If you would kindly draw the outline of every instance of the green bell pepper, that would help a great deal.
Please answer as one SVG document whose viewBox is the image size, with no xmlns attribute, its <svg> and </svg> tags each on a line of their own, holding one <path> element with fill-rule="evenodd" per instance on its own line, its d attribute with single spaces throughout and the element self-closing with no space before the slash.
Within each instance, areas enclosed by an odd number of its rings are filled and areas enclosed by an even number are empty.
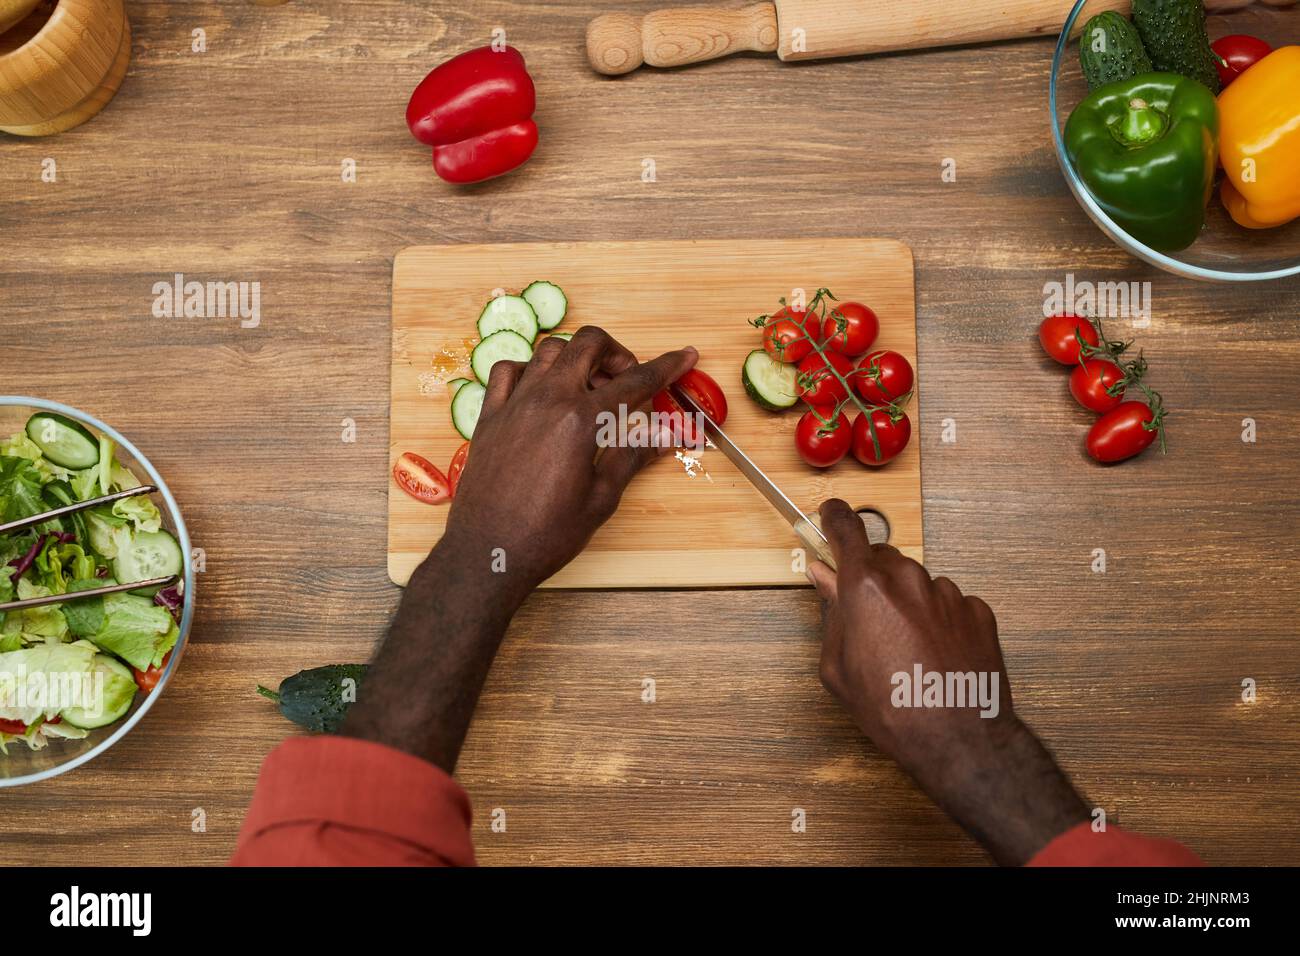
<svg viewBox="0 0 1300 956">
<path fill-rule="evenodd" d="M 1206 206 L 1213 191 L 1218 152 L 1218 114 L 1215 96 L 1202 83 L 1173 73 L 1148 73 L 1102 86 L 1084 99 L 1071 114 L 1064 130 L 1066 150 L 1074 169 L 1103 210 L 1133 238 L 1160 252 L 1173 252 L 1193 244 L 1204 224 Z"/>
</svg>

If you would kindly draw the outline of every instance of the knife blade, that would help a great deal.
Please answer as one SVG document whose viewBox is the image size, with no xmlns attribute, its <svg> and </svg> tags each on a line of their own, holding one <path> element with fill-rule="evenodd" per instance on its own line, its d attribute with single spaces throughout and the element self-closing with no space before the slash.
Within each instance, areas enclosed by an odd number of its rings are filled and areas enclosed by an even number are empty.
<svg viewBox="0 0 1300 956">
<path fill-rule="evenodd" d="M 762 470 L 726 433 L 691 396 L 675 384 L 671 384 L 668 391 L 687 413 L 696 415 L 703 422 L 705 435 L 792 527 L 796 535 L 813 556 L 835 570 L 836 564 L 825 535 Z"/>
</svg>

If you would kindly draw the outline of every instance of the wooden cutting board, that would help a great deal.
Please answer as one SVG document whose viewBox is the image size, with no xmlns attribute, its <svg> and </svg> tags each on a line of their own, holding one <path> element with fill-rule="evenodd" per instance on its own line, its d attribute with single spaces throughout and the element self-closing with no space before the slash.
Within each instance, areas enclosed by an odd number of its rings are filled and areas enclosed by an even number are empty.
<svg viewBox="0 0 1300 956">
<path fill-rule="evenodd" d="M 746 396 L 739 377 L 743 359 L 761 340 L 747 320 L 779 308 L 778 299 L 826 286 L 841 300 L 863 301 L 875 310 L 883 325 L 877 346 L 901 351 L 916 367 L 914 283 L 911 251 L 896 241 L 872 239 L 807 240 L 680 241 L 424 246 L 404 249 L 394 261 L 390 467 L 404 451 L 419 453 L 444 470 L 462 440 L 451 425 L 446 381 L 468 373 L 468 354 L 475 341 L 477 315 L 496 289 L 515 292 L 537 278 L 556 282 L 568 295 L 570 312 L 557 331 L 575 331 L 584 324 L 601 325 L 642 359 L 691 344 L 701 352 L 698 366 L 724 386 L 730 404 L 727 433 L 808 513 L 832 495 L 882 512 L 891 524 L 891 542 L 919 561 L 923 554 L 918 399 L 908 407 L 914 435 L 904 454 L 881 469 L 868 469 L 849 457 L 824 473 L 806 466 L 798 456 L 792 439 L 799 413 L 766 413 Z M 793 568 L 792 550 L 800 544 L 788 525 L 716 449 L 703 451 L 700 473 L 693 476 L 671 455 L 654 462 L 632 482 L 618 511 L 578 558 L 545 585 L 564 588 L 807 585 L 803 572 Z M 420 504 L 389 480 L 388 568 L 392 581 L 403 585 L 442 533 L 449 508 Z"/>
</svg>

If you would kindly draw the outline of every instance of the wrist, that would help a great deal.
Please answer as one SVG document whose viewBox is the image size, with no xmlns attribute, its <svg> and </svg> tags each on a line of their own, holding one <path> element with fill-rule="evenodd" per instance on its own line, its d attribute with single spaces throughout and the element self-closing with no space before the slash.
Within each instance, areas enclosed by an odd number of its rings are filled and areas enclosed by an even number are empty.
<svg viewBox="0 0 1300 956">
<path fill-rule="evenodd" d="M 412 575 L 406 590 L 438 593 L 438 604 L 456 606 L 459 616 L 474 620 L 489 628 L 505 627 L 533 589 L 532 585 L 507 572 L 504 560 L 498 560 L 492 549 L 456 533 L 449 528 Z"/>
</svg>

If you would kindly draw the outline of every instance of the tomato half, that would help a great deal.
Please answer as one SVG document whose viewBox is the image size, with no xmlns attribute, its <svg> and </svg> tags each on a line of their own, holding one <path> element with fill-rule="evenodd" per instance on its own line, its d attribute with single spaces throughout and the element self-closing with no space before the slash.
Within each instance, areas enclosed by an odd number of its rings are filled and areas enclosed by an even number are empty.
<svg viewBox="0 0 1300 956">
<path fill-rule="evenodd" d="M 864 465 L 875 466 L 886 464 L 902 452 L 910 440 L 911 432 L 910 418 L 903 412 L 896 421 L 884 408 L 870 411 L 870 421 L 874 426 L 879 448 L 878 452 L 872 437 L 867 413 L 860 413 L 854 421 L 853 430 L 853 455 Z"/>
<path fill-rule="evenodd" d="M 150 693 L 156 686 L 171 657 L 171 650 L 164 657 L 160 665 L 152 666 L 147 671 L 142 671 L 132 668 L 135 681 L 139 689 L 146 694 Z"/>
<path fill-rule="evenodd" d="M 1073 315 L 1059 315 L 1046 318 L 1040 325 L 1038 334 L 1040 343 L 1047 354 L 1059 363 L 1072 366 L 1080 361 L 1080 347 L 1076 332 L 1089 346 L 1099 346 L 1099 337 L 1096 329 L 1088 319 Z"/>
<path fill-rule="evenodd" d="M 1222 85 L 1226 87 L 1253 65 L 1273 52 L 1272 47 L 1263 40 L 1247 35 L 1230 35 L 1220 38 L 1210 45 L 1216 55 L 1216 65 Z"/>
<path fill-rule="evenodd" d="M 1089 359 L 1074 368 L 1069 377 L 1069 390 L 1078 403 L 1086 409 L 1101 414 L 1109 411 L 1119 405 L 1123 399 L 1124 390 L 1121 386 L 1114 395 L 1107 390 L 1124 379 L 1124 371 L 1113 362 L 1099 359 Z"/>
<path fill-rule="evenodd" d="M 700 406 L 701 410 L 720 427 L 725 423 L 728 413 L 728 404 L 722 388 L 711 376 L 697 369 L 691 369 L 674 383 Z M 653 396 L 652 405 L 655 412 L 669 417 L 672 422 L 681 422 L 679 427 L 683 444 L 689 447 L 701 447 L 705 436 L 696 436 L 694 416 L 684 416 L 684 409 L 668 391 L 664 390 Z"/>
<path fill-rule="evenodd" d="M 471 442 L 465 441 L 457 450 L 453 456 L 447 474 L 447 478 L 450 496 L 454 498 L 459 482 L 461 474 L 465 467 Z"/>
<path fill-rule="evenodd" d="M 810 322 L 805 310 L 793 310 L 787 306 L 770 316 L 764 326 L 763 347 L 775 360 L 788 364 L 798 363 L 814 350 L 808 328 Z"/>
<path fill-rule="evenodd" d="M 1097 462 L 1110 463 L 1122 461 L 1140 454 L 1156 440 L 1159 429 L 1153 425 L 1155 415 L 1147 404 L 1137 401 L 1126 401 L 1100 417 L 1094 424 L 1087 435 L 1086 444 L 1087 453 Z"/>
<path fill-rule="evenodd" d="M 814 406 L 834 406 L 848 397 L 848 391 L 838 378 L 827 367 L 834 368 L 844 380 L 851 381 L 853 370 L 852 360 L 837 352 L 828 351 L 823 354 L 812 354 L 799 363 L 797 383 L 800 398 Z"/>
<path fill-rule="evenodd" d="M 436 504 L 449 500 L 451 496 L 451 490 L 447 479 L 437 468 L 424 458 L 413 453 L 403 453 L 394 465 L 393 476 L 398 485 L 407 493 L 417 500 L 430 504 Z"/>
<path fill-rule="evenodd" d="M 868 351 L 879 335 L 879 320 L 873 310 L 862 304 L 854 302 L 845 302 L 831 309 L 823 320 L 822 335 L 827 347 L 836 352 L 852 357 L 858 356 Z"/>
<path fill-rule="evenodd" d="M 824 406 L 806 412 L 798 422 L 795 433 L 796 449 L 807 464 L 820 468 L 830 467 L 843 459 L 853 443 L 853 432 L 848 418 L 842 411 L 836 416 L 834 407 Z"/>
<path fill-rule="evenodd" d="M 885 405 L 900 401 L 912 391 L 915 379 L 914 372 L 908 360 L 897 351 L 881 350 L 866 355 L 858 362 L 853 383 L 860 396 L 870 405 Z"/>
</svg>

